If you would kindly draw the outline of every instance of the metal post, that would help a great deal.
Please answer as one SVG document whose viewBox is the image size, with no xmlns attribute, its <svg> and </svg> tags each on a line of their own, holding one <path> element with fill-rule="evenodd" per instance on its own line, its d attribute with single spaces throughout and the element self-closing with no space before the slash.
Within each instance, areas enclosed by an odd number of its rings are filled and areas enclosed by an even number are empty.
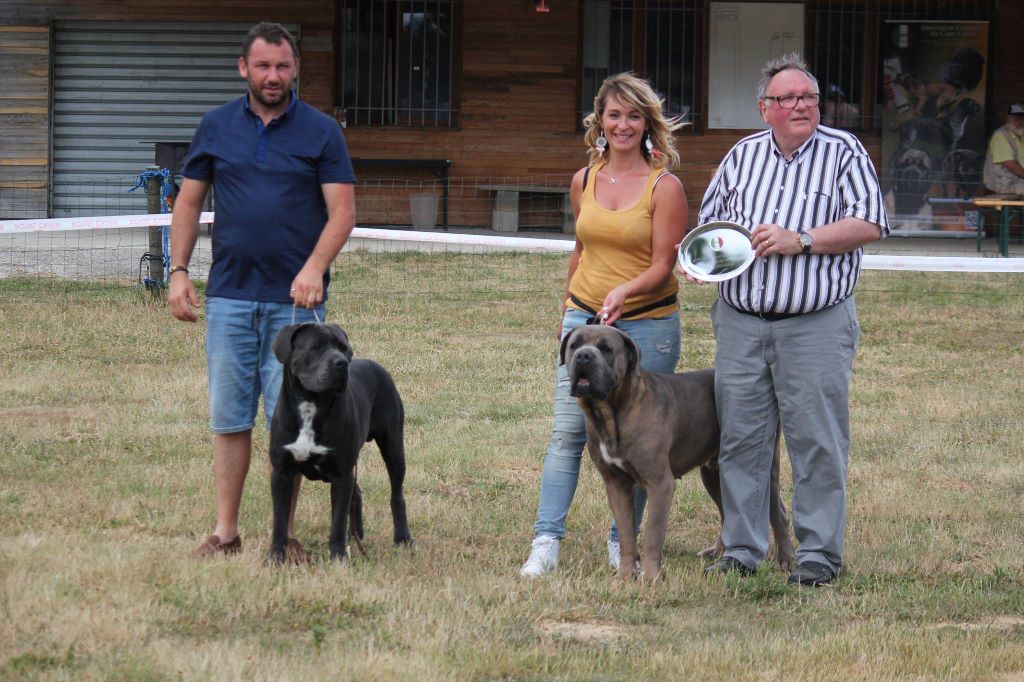
<svg viewBox="0 0 1024 682">
<path fill-rule="evenodd" d="M 162 284 L 163 276 L 163 263 L 162 230 L 161 226 L 149 226 L 148 231 L 148 252 L 151 257 L 149 264 L 149 277 L 151 281 Z M 159 176 L 153 176 L 146 179 L 147 203 L 147 211 L 151 214 L 161 214 L 161 180 Z M 150 165 L 146 170 L 158 171 L 159 167 Z"/>
<path fill-rule="evenodd" d="M 1009 257 L 1009 237 L 1010 215 L 1013 207 L 1003 204 L 1000 208 L 1002 220 L 998 238 L 1000 254 L 1004 257 Z"/>
</svg>

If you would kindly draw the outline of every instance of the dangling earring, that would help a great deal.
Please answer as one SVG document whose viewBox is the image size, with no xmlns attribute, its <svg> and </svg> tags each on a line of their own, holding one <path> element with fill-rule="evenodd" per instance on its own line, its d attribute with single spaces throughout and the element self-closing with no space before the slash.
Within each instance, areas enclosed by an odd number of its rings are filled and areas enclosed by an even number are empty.
<svg viewBox="0 0 1024 682">
<path fill-rule="evenodd" d="M 595 147 L 597 150 L 599 155 L 603 156 L 606 150 L 607 146 L 607 140 L 604 135 L 602 130 L 595 142 Z"/>
<path fill-rule="evenodd" d="M 645 132 L 645 147 L 650 155 L 654 158 L 658 158 L 661 156 L 661 152 L 656 149 L 649 133 Z"/>
</svg>

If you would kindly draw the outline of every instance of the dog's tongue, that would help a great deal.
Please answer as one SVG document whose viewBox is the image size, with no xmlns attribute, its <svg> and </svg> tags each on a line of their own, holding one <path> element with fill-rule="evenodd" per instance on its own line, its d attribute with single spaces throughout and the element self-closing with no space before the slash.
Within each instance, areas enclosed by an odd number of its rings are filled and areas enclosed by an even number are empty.
<svg viewBox="0 0 1024 682">
<path fill-rule="evenodd" d="M 589 389 L 591 384 L 590 380 L 585 377 L 580 377 L 573 383 L 570 392 L 571 396 L 575 397 L 579 395 L 580 389 Z"/>
</svg>

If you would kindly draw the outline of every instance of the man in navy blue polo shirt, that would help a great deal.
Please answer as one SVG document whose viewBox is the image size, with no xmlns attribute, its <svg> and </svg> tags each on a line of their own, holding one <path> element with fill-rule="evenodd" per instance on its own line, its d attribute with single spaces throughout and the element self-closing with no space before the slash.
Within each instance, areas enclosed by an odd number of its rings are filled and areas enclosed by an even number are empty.
<svg viewBox="0 0 1024 682">
<path fill-rule="evenodd" d="M 196 322 L 200 301 L 186 269 L 198 236 L 200 211 L 211 185 L 216 199 L 212 264 L 206 290 L 206 340 L 216 496 L 216 527 L 196 551 L 197 557 L 234 553 L 242 549 L 237 517 L 250 460 L 252 437 L 261 392 L 268 425 L 280 390 L 283 369 L 270 348 L 278 329 L 293 322 L 323 320 L 330 265 L 346 241 L 354 225 L 354 172 L 340 128 L 334 120 L 298 99 L 292 88 L 299 67 L 295 39 L 280 25 L 264 21 L 248 32 L 238 64 L 239 73 L 248 83 L 248 94 L 205 115 L 196 132 L 182 172 L 184 179 L 175 207 L 171 228 L 171 261 L 168 303 L 172 313 L 179 321 Z M 294 536 L 289 518 L 289 557 L 297 562 L 308 558 Z M 296 476 L 292 515 L 300 481 Z"/>
</svg>

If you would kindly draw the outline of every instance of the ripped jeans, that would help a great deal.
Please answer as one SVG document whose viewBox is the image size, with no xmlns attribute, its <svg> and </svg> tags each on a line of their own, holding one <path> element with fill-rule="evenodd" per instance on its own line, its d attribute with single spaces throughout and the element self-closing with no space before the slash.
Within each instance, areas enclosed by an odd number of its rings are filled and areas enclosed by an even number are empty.
<svg viewBox="0 0 1024 682">
<path fill-rule="evenodd" d="M 586 442 L 585 420 L 575 398 L 570 396 L 570 384 L 567 367 L 563 365 L 558 367 L 551 441 L 543 465 L 540 496 L 534 536 L 549 535 L 564 539 L 566 518 L 577 486 L 583 448 Z M 676 312 L 666 317 L 634 320 L 620 320 L 613 325 L 629 335 L 639 347 L 641 354 L 641 366 L 648 371 L 663 373 L 674 373 L 680 354 L 680 314 Z M 584 324 L 590 315 L 570 307 L 563 318 L 562 339 L 574 328 Z M 640 487 L 636 489 L 635 524 L 639 527 L 647 497 Z M 610 536 L 612 540 L 618 541 L 618 532 L 613 520 Z"/>
</svg>

